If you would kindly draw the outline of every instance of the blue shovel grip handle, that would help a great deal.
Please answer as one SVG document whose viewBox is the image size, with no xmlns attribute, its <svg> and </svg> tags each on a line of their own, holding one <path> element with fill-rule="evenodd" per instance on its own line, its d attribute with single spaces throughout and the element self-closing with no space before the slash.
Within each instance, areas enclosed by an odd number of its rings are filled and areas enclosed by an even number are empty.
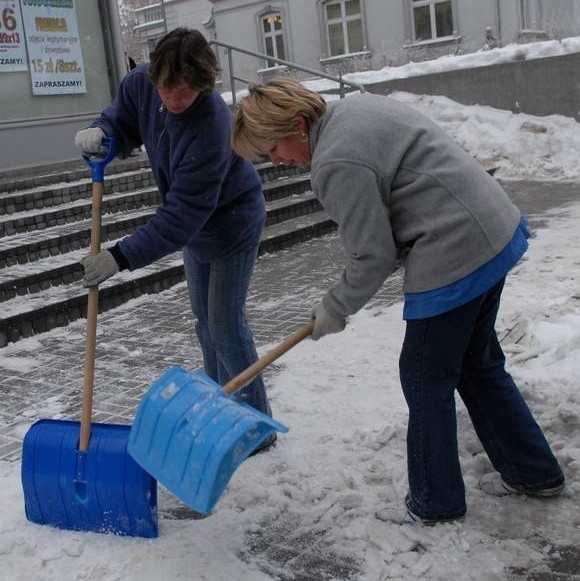
<svg viewBox="0 0 580 581">
<path fill-rule="evenodd" d="M 92 182 L 104 182 L 104 174 L 105 166 L 116 156 L 117 150 L 115 138 L 109 137 L 105 137 L 102 139 L 101 146 L 107 150 L 103 155 L 91 155 L 93 156 L 83 155 L 83 158 L 92 170 Z"/>
</svg>

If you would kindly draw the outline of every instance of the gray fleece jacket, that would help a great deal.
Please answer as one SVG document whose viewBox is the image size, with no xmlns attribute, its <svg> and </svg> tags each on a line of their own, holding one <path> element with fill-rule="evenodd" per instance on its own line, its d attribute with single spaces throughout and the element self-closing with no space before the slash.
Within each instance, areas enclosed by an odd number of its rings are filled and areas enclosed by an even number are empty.
<svg viewBox="0 0 580 581">
<path fill-rule="evenodd" d="M 514 235 L 520 219 L 520 212 L 500 186 L 480 165 L 437 125 L 412 108 L 392 98 L 378 95 L 364 94 L 329 103 L 327 113 L 310 129 L 311 175 L 313 191 L 338 226 L 338 232 L 348 253 L 348 260 L 340 280 L 324 297 L 323 304 L 333 316 L 347 316 L 360 310 L 377 291 L 401 260 L 405 270 L 404 292 L 421 292 L 439 288 L 467 276 L 501 252 Z"/>
</svg>

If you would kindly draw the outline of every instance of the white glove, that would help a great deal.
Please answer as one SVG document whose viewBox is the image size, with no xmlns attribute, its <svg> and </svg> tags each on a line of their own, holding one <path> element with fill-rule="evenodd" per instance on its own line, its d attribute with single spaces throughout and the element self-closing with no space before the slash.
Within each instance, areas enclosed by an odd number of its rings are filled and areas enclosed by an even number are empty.
<svg viewBox="0 0 580 581">
<path fill-rule="evenodd" d="M 99 128 L 88 128 L 77 132 L 75 139 L 75 145 L 85 154 L 102 154 L 107 152 L 107 148 L 101 145 L 102 141 L 106 134 Z"/>
<path fill-rule="evenodd" d="M 338 318 L 335 317 L 328 312 L 321 301 L 313 307 L 311 315 L 314 322 L 314 328 L 311 336 L 313 340 L 317 340 L 326 335 L 340 332 L 346 327 L 346 319 L 342 317 Z"/>
<path fill-rule="evenodd" d="M 85 287 L 95 286 L 109 278 L 119 271 L 119 266 L 111 252 L 104 250 L 95 255 L 89 255 L 82 259 L 81 262 L 85 270 L 85 275 L 83 283 Z"/>
</svg>

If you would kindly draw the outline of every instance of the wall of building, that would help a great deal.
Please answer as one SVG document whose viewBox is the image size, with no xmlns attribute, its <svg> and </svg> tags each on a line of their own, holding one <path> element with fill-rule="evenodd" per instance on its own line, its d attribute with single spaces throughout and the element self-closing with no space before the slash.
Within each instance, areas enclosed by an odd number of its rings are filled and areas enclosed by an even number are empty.
<svg viewBox="0 0 580 581">
<path fill-rule="evenodd" d="M 547 2 L 542 5 L 542 26 L 551 37 L 558 38 L 564 38 L 578 34 L 578 26 L 580 23 L 580 6 L 577 0 L 553 0 Z"/>
<path fill-rule="evenodd" d="M 257 52 L 263 52 L 258 42 L 259 36 L 255 14 L 265 6 L 264 2 L 251 3 L 251 5 L 242 0 L 221 0 L 213 2 L 214 6 L 213 18 L 215 23 L 215 39 L 237 47 Z M 265 67 L 267 63 L 253 57 L 239 53 L 232 53 L 233 69 L 236 76 L 243 80 L 254 81 L 258 78 L 257 71 Z M 295 26 L 294 30 L 299 31 L 301 27 L 297 23 L 292 23 L 290 2 L 286 0 L 275 0 L 271 3 L 272 9 L 280 10 L 288 19 L 289 25 Z M 219 48 L 220 62 L 223 72 L 224 87 L 230 88 L 229 77 L 230 73 L 227 53 Z M 298 58 L 290 48 L 288 59 L 299 63 Z M 304 22 L 305 29 L 309 23 Z M 302 0 L 293 0 L 297 3 Z"/>
<path fill-rule="evenodd" d="M 292 32 L 287 33 L 290 58 L 288 60 L 294 61 L 316 70 L 321 70 L 319 59 L 323 51 L 323 40 L 320 29 L 317 8 L 317 2 L 310 2 L 306 0 L 292 0 L 284 3 L 288 6 L 287 10 L 289 26 L 287 30 Z M 259 31 L 257 21 L 255 25 L 256 35 Z M 216 18 L 216 26 L 220 25 Z"/>
<path fill-rule="evenodd" d="M 210 20 L 212 4 L 207 0 L 165 0 L 165 8 L 167 16 L 167 26 L 168 30 L 183 26 L 197 29 L 204 33 L 204 22 Z"/>
<path fill-rule="evenodd" d="M 574 53 L 565 55 L 499 64 L 476 68 L 451 71 L 377 83 L 365 86 L 368 91 L 386 95 L 396 91 L 403 91 L 419 94 L 446 96 L 455 101 L 468 105 L 484 105 L 501 109 L 541 116 L 558 114 L 574 118 L 580 122 L 580 85 L 579 81 L 580 53 Z"/>
</svg>

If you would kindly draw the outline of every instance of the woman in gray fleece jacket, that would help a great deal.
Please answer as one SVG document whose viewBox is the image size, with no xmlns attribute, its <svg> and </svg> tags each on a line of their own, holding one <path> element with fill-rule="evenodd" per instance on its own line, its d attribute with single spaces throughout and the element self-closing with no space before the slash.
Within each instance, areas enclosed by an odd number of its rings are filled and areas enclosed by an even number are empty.
<svg viewBox="0 0 580 581">
<path fill-rule="evenodd" d="M 409 409 L 407 448 L 409 491 L 406 498 L 406 519 L 431 524 L 462 519 L 466 513 L 465 492 L 458 455 L 455 398 L 456 390 L 465 404 L 478 435 L 496 471 L 482 477 L 480 487 L 492 494 L 523 494 L 542 497 L 558 495 L 565 487 L 564 475 L 547 442 L 505 366 L 505 359 L 494 328 L 505 276 L 527 250 L 528 229 L 525 221 L 496 180 L 434 123 L 410 107 L 388 97 L 366 94 L 326 103 L 322 97 L 291 78 L 280 78 L 263 85 L 253 85 L 238 107 L 233 136 L 234 149 L 249 160 L 269 155 L 273 163 L 311 167 L 312 190 L 336 224 L 349 258 L 340 279 L 313 309 L 313 339 L 344 330 L 347 317 L 362 308 L 401 262 L 404 268 L 404 314 L 406 330 L 399 363 L 401 384 Z"/>
</svg>

